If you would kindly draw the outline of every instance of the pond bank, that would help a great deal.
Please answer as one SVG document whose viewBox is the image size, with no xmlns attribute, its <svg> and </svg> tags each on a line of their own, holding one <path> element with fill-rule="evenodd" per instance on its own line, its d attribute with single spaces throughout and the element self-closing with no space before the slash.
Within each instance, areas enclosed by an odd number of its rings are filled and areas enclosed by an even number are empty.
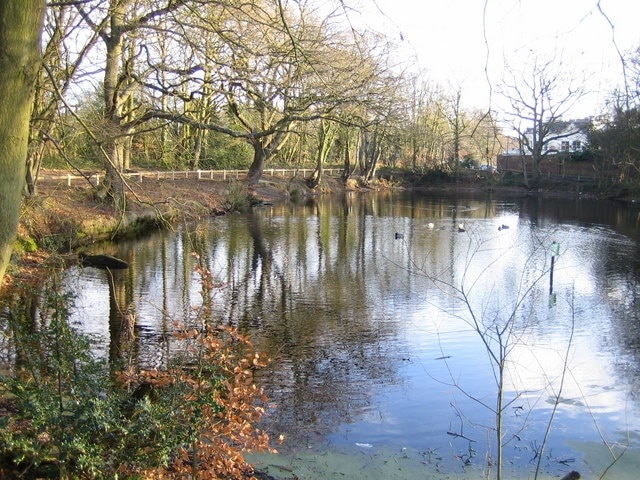
<svg viewBox="0 0 640 480">
<path fill-rule="evenodd" d="M 17 283 L 36 284 L 48 269 L 75 262 L 79 251 L 106 240 L 135 237 L 160 228 L 169 228 L 173 225 L 225 214 L 263 203 L 277 203 L 344 191 L 398 188 L 413 188 L 429 192 L 455 193 L 467 195 L 483 192 L 524 196 L 563 197 L 587 196 L 577 189 L 558 184 L 550 184 L 540 189 L 533 191 L 517 185 L 504 185 L 494 179 L 463 178 L 456 182 L 436 182 L 427 184 L 422 181 L 417 185 L 382 180 L 368 186 L 354 177 L 345 184 L 340 178 L 325 177 L 320 188 L 310 190 L 302 177 L 286 178 L 264 175 L 258 185 L 249 187 L 241 180 L 222 181 L 187 179 L 145 179 L 144 183 L 130 182 L 127 210 L 120 215 L 105 201 L 98 198 L 90 184 L 67 186 L 60 171 L 46 170 L 41 173 L 42 180 L 38 184 L 38 196 L 24 200 L 14 257 L 4 281 L 7 286 Z"/>
<path fill-rule="evenodd" d="M 145 180 L 144 184 L 130 182 L 127 209 L 121 214 L 115 211 L 108 202 L 98 198 L 95 190 L 89 184 L 68 186 L 61 180 L 46 180 L 56 172 L 44 171 L 38 186 L 38 195 L 24 200 L 13 259 L 4 280 L 5 286 L 9 288 L 16 284 L 37 284 L 48 269 L 75 262 L 77 258 L 77 252 L 104 241 L 135 237 L 157 229 L 168 228 L 183 222 L 190 222 L 225 214 L 248 207 L 254 204 L 284 202 L 294 197 L 298 198 L 334 191 L 341 186 L 338 181 L 328 180 L 317 193 L 307 188 L 302 179 L 284 179 L 265 176 L 259 185 L 251 187 L 240 181 L 200 181 L 196 179 L 161 180 Z"/>
</svg>

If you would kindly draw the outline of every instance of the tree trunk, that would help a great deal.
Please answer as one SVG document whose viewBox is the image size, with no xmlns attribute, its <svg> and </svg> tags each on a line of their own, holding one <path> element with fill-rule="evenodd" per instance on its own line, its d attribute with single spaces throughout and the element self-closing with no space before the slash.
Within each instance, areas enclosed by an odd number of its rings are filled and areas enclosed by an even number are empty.
<svg viewBox="0 0 640 480">
<path fill-rule="evenodd" d="M 203 148 L 204 138 L 204 130 L 198 129 L 195 133 L 195 143 L 193 152 L 193 156 L 190 162 L 190 170 L 197 170 L 199 167 Z"/>
<path fill-rule="evenodd" d="M 416 172 L 417 168 L 417 163 L 419 146 L 418 145 L 417 135 L 414 132 L 411 138 L 411 157 L 412 171 Z"/>
<path fill-rule="evenodd" d="M 375 179 L 378 164 L 381 157 L 381 150 L 377 148 L 373 151 L 369 162 L 367 164 L 367 168 L 364 176 L 366 181 L 370 182 Z"/>
<path fill-rule="evenodd" d="M 357 163 L 359 171 L 363 174 L 365 173 L 366 165 L 366 160 L 367 152 L 369 148 L 369 135 L 365 130 L 361 130 L 360 132 L 358 149 L 357 150 Z"/>
<path fill-rule="evenodd" d="M 274 152 L 276 152 L 283 147 L 291 136 L 287 131 L 283 130 L 269 136 L 265 136 L 252 139 L 250 142 L 254 149 L 254 157 L 247 176 L 248 185 L 256 185 L 260 181 L 264 168 L 266 162 Z M 295 124 L 291 123 L 290 128 Z"/>
<path fill-rule="evenodd" d="M 25 182 L 25 177 L 30 116 L 33 103 L 34 87 L 40 55 L 40 37 L 42 29 L 45 7 L 45 2 L 41 0 L 32 0 L 28 2 L 21 0 L 3 0 L 0 4 L 0 240 L 0 283 L 9 262 L 18 226 L 22 192 Z"/>
<path fill-rule="evenodd" d="M 527 165 L 526 156 L 522 153 L 521 152 L 521 157 L 523 176 L 523 180 L 526 188 L 529 189 L 530 187 L 527 171 Z"/>
<path fill-rule="evenodd" d="M 351 143 L 350 136 L 347 131 L 344 135 L 340 143 L 340 147 L 342 148 L 342 155 L 344 166 L 341 178 L 345 182 L 352 174 L 355 169 L 355 165 L 352 164 L 351 159 Z"/>
<path fill-rule="evenodd" d="M 105 166 L 106 173 L 105 184 L 107 191 L 107 195 L 113 200 L 114 204 L 119 211 L 124 211 L 126 207 L 125 185 L 121 173 L 123 171 L 125 143 L 125 137 L 118 137 L 111 140 L 111 143 L 107 152 L 109 158 L 106 159 Z"/>
<path fill-rule="evenodd" d="M 41 165 L 44 147 L 40 144 L 35 150 L 28 153 L 26 164 L 26 190 L 25 195 L 30 196 L 35 196 L 37 193 L 37 181 L 38 175 Z"/>
<path fill-rule="evenodd" d="M 119 173 L 123 171 L 126 162 L 125 153 L 126 133 L 121 125 L 121 99 L 119 90 L 121 67 L 124 50 L 125 15 L 131 1 L 116 2 L 111 0 L 110 24 L 111 28 L 110 35 L 104 37 L 106 49 L 106 57 L 103 90 L 103 96 L 105 107 L 105 117 L 106 124 L 104 141 L 108 147 L 106 151 L 108 158 L 104 159 L 107 180 L 105 185 L 108 190 L 108 194 L 113 200 L 117 208 L 124 209 L 126 203 L 124 195 L 125 189 L 123 180 Z"/>
<path fill-rule="evenodd" d="M 122 171 L 125 172 L 131 169 L 131 155 L 133 144 L 133 137 L 130 135 L 125 138 L 123 145 L 122 164 Z"/>
<path fill-rule="evenodd" d="M 324 120 L 321 119 L 318 137 L 318 142 L 316 158 L 316 168 L 308 182 L 310 188 L 315 188 L 321 183 L 323 172 L 323 166 L 329 154 L 333 137 L 333 133 L 330 124 Z"/>
<path fill-rule="evenodd" d="M 374 179 L 377 168 L 377 165 L 382 153 L 381 146 L 381 136 L 377 131 L 372 134 L 373 139 L 369 139 L 367 135 L 364 136 L 363 144 L 364 150 L 364 165 L 362 169 L 362 174 L 365 180 L 368 182 Z"/>
<path fill-rule="evenodd" d="M 261 178 L 266 160 L 267 156 L 267 151 L 264 146 L 261 140 L 258 139 L 251 142 L 254 149 L 254 155 L 252 163 L 247 174 L 247 178 L 249 185 L 257 185 Z"/>
<path fill-rule="evenodd" d="M 458 119 L 456 118 L 454 134 L 453 151 L 452 166 L 452 170 L 455 178 L 457 179 L 459 175 L 460 159 L 459 160 L 460 140 L 460 131 Z"/>
<path fill-rule="evenodd" d="M 323 173 L 323 165 L 321 161 L 319 155 L 317 158 L 316 167 L 314 171 L 308 179 L 307 184 L 309 188 L 314 189 L 319 185 L 322 179 Z"/>
</svg>

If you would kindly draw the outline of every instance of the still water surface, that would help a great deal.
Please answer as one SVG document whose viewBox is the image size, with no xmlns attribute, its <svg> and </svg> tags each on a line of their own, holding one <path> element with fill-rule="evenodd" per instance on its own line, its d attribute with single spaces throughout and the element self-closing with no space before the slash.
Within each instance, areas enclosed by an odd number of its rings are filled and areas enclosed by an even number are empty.
<svg viewBox="0 0 640 480">
<path fill-rule="evenodd" d="M 640 424 L 640 305 L 639 209 L 603 201 L 432 197 L 401 192 L 320 198 L 304 204 L 267 206 L 114 247 L 113 253 L 131 262 L 131 268 L 108 283 L 105 271 L 71 269 L 66 280 L 77 295 L 73 319 L 80 329 L 96 337 L 100 355 L 117 357 L 122 336 L 116 312 L 135 311 L 137 354 L 143 364 L 163 364 L 179 346 L 172 343 L 170 332 L 176 320 L 188 319 L 202 302 L 197 262 L 201 261 L 212 272 L 216 285 L 210 304 L 220 322 L 236 325 L 252 335 L 258 348 L 274 360 L 259 377 L 272 403 L 264 425 L 274 436 L 285 435 L 280 455 L 252 457 L 279 478 L 457 478 L 478 478 L 490 472 L 497 452 L 494 439 L 497 369 L 490 353 L 499 354 L 501 343 L 506 356 L 504 383 L 504 463 L 508 478 L 530 478 L 555 405 L 557 409 L 541 464 L 545 476 L 561 475 L 573 469 L 596 479 L 617 454 L 630 447 L 606 478 L 635 478 L 640 464 L 639 444 Z M 560 255 L 554 259 L 553 295 L 550 291 L 551 244 L 560 243 Z"/>
</svg>

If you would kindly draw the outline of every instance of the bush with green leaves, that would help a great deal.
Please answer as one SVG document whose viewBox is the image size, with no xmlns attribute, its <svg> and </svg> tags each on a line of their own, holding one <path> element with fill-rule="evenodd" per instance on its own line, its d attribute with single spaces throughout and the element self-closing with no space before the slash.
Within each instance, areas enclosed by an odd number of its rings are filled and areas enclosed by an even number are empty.
<svg viewBox="0 0 640 480">
<path fill-rule="evenodd" d="M 68 323 L 70 298 L 53 290 L 46 292 L 37 320 L 15 315 L 16 308 L 8 309 L 14 340 L 15 371 L 0 378 L 0 398 L 6 413 L 0 417 L 0 476 L 20 476 L 58 478 L 181 478 L 204 473 L 207 478 L 232 478 L 252 472 L 242 455 L 244 449 L 268 449 L 268 435 L 254 427 L 264 410 L 258 403 L 266 400 L 252 381 L 253 370 L 263 365 L 262 357 L 254 351 L 250 342 L 231 328 L 180 329 L 179 339 L 185 346 L 184 355 L 165 369 L 143 369 L 133 365 L 119 371 L 93 354 L 90 338 L 75 331 Z"/>
</svg>

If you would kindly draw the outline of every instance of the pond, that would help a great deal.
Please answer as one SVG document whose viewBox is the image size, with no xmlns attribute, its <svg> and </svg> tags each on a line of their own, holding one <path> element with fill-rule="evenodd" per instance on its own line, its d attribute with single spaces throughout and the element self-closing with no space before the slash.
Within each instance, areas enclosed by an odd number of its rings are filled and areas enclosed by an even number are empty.
<svg viewBox="0 0 640 480">
<path fill-rule="evenodd" d="M 303 204 L 269 205 L 107 248 L 132 266 L 109 280 L 106 271 L 70 268 L 65 281 L 76 297 L 71 320 L 80 330 L 95 337 L 97 354 L 114 359 L 122 350 L 119 345 L 133 334 L 139 363 L 160 366 L 181 347 L 170 339 L 174 321 L 187 318 L 203 303 L 198 265 L 209 269 L 216 285 L 207 303 L 221 323 L 235 325 L 252 336 L 258 349 L 266 352 L 273 361 L 257 378 L 271 400 L 264 424 L 273 437 L 284 436 L 279 455 L 253 455 L 251 459 L 276 478 L 477 478 L 494 475 L 498 452 L 494 434 L 498 418 L 502 422 L 504 470 L 507 478 L 532 478 L 539 464 L 539 478 L 551 478 L 576 469 L 588 478 L 635 478 L 640 464 L 640 317 L 639 208 L 601 201 L 480 196 L 447 197 L 405 192 L 383 192 L 316 198 Z M 128 335 L 122 323 L 123 312 L 134 312 L 136 321 Z M 503 398 L 500 416 L 495 414 L 499 394 Z"/>
</svg>

